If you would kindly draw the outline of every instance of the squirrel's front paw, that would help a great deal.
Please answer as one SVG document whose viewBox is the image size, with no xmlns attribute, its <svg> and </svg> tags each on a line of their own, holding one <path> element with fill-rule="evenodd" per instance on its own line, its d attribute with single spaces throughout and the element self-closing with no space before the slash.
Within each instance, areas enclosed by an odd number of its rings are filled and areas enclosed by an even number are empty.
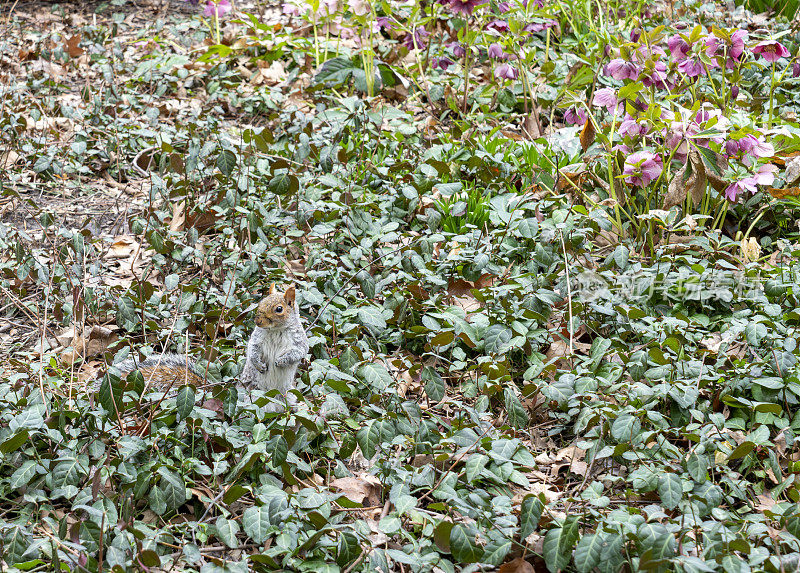
<svg viewBox="0 0 800 573">
<path fill-rule="evenodd" d="M 253 365 L 258 372 L 263 373 L 268 370 L 268 364 L 261 355 L 256 355 L 252 357 L 252 361 Z"/>
<path fill-rule="evenodd" d="M 287 367 L 299 361 L 294 360 L 292 356 L 288 354 L 284 354 L 276 359 L 275 365 L 279 367 Z"/>
</svg>

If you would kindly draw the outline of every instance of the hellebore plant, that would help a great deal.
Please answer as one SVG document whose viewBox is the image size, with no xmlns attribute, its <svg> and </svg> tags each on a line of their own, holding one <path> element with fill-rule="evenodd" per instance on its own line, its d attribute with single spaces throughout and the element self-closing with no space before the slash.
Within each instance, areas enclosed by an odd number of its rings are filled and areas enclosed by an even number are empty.
<svg viewBox="0 0 800 573">
<path fill-rule="evenodd" d="M 228 13 L 233 9 L 229 0 L 208 0 L 204 8 L 203 16 L 209 18 L 213 18 L 213 28 L 211 24 L 209 27 L 214 38 L 216 44 L 221 44 L 220 23 L 219 24 L 220 18 Z M 198 2 L 192 2 L 196 4 Z"/>
<path fill-rule="evenodd" d="M 789 57 L 789 51 L 780 43 L 774 40 L 765 40 L 760 42 L 752 49 L 753 53 L 762 58 L 771 64 L 771 77 L 769 98 L 770 102 L 769 115 L 767 126 L 771 128 L 773 122 L 774 112 L 774 92 L 776 87 L 783 79 L 789 68 L 787 65 L 776 82 L 776 64 L 780 59 Z"/>
<path fill-rule="evenodd" d="M 348 5 L 352 14 L 352 18 L 357 24 L 358 36 L 361 46 L 359 53 L 362 61 L 362 66 L 365 76 L 366 90 L 368 97 L 373 97 L 375 93 L 375 51 L 374 46 L 375 34 L 379 28 L 375 16 L 372 5 L 367 0 L 349 0 Z M 411 34 L 415 44 L 422 39 L 417 38 L 416 34 Z"/>
<path fill-rule="evenodd" d="M 610 197 L 616 198 L 617 223 L 622 232 L 622 213 L 640 237 L 643 229 L 639 216 L 654 208 L 665 208 L 685 204 L 687 209 L 695 202 L 703 214 L 709 215 L 715 210 L 714 225 L 721 224 L 730 204 L 739 200 L 745 191 L 754 194 L 759 187 L 773 184 L 777 168 L 766 161 L 774 155 L 775 149 L 753 125 L 743 125 L 735 103 L 742 83 L 742 68 L 759 69 L 753 60 L 763 59 L 772 69 L 769 92 L 770 106 L 764 125 L 769 130 L 775 119 L 775 92 L 788 72 L 800 74 L 800 63 L 777 68 L 790 58 L 789 50 L 775 39 L 751 42 L 744 30 L 713 28 L 710 32 L 697 25 L 692 29 L 666 31 L 662 28 L 650 30 L 635 28 L 630 35 L 630 41 L 604 50 L 607 59 L 601 70 L 604 77 L 593 85 L 590 107 L 585 108 L 592 116 L 584 116 L 581 98 L 575 94 L 568 98 L 564 118 L 566 124 L 591 124 L 599 127 L 596 137 L 605 150 Z M 628 189 L 620 196 L 619 183 L 624 183 Z M 607 114 L 611 122 L 604 122 L 602 114 Z"/>
</svg>

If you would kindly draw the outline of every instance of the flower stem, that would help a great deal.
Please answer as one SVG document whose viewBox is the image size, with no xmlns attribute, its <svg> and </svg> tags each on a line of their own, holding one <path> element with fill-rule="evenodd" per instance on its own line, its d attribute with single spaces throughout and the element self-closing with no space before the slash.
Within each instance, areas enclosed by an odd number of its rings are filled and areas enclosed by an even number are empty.
<svg viewBox="0 0 800 573">
<path fill-rule="evenodd" d="M 462 106 L 462 110 L 466 115 L 467 109 L 467 104 L 469 80 L 471 46 L 469 42 L 469 21 L 467 18 L 464 30 L 464 36 L 466 51 L 464 62 L 464 89 Z"/>
<path fill-rule="evenodd" d="M 772 62 L 771 84 L 770 91 L 770 102 L 769 115 L 767 127 L 769 129 L 771 129 L 773 121 L 774 105 L 774 91 L 776 86 L 775 81 L 775 62 Z"/>
</svg>

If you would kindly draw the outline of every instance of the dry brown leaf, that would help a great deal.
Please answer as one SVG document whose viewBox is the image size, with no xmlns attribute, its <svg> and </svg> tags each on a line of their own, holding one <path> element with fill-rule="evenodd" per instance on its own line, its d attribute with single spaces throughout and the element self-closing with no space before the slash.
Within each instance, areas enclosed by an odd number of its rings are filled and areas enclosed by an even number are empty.
<svg viewBox="0 0 800 573">
<path fill-rule="evenodd" d="M 76 378 L 80 383 L 84 384 L 95 381 L 100 377 L 100 373 L 105 369 L 105 363 L 100 360 L 93 360 L 95 361 L 85 362 L 81 365 L 81 369 L 76 372 Z"/>
<path fill-rule="evenodd" d="M 550 346 L 546 352 L 546 357 L 549 361 L 558 358 L 563 358 L 569 354 L 569 347 L 567 343 L 557 338 Z"/>
<path fill-rule="evenodd" d="M 720 333 L 714 332 L 708 337 L 700 340 L 700 344 L 706 349 L 710 352 L 716 354 L 718 353 L 722 342 L 722 337 Z"/>
<path fill-rule="evenodd" d="M 172 215 L 169 227 L 172 232 L 183 231 L 186 217 L 186 204 L 184 200 L 173 204 Z"/>
<path fill-rule="evenodd" d="M 674 176 L 669 185 L 668 190 L 665 196 L 662 208 L 667 210 L 674 206 L 680 205 L 685 201 L 687 196 L 691 196 L 695 206 L 703 199 L 708 181 L 707 180 L 705 166 L 699 153 L 695 149 L 691 149 L 687 162 Z"/>
<path fill-rule="evenodd" d="M 71 58 L 78 58 L 84 54 L 84 50 L 80 48 L 79 44 L 82 39 L 80 33 L 65 40 L 66 51 Z"/>
<path fill-rule="evenodd" d="M 722 193 L 728 187 L 728 182 L 723 178 L 712 170 L 706 169 L 705 171 L 708 182 L 717 192 Z M 719 173 L 723 173 L 728 165 L 727 160 L 723 155 L 715 153 L 716 166 Z"/>
<path fill-rule="evenodd" d="M 800 196 L 800 187 L 790 187 L 786 188 L 767 188 L 771 196 L 779 199 L 786 197 L 796 197 Z"/>
<path fill-rule="evenodd" d="M 547 504 L 551 504 L 563 496 L 563 492 L 556 490 L 554 485 L 544 482 L 532 482 L 530 487 L 526 493 L 532 493 L 537 496 L 542 493 L 544 494 Z"/>
<path fill-rule="evenodd" d="M 560 192 L 566 190 L 571 190 L 573 191 L 581 189 L 588 176 L 585 168 L 581 168 L 579 171 L 571 172 L 559 171 L 559 176 L 556 182 L 556 190 Z"/>
<path fill-rule="evenodd" d="M 456 297 L 470 295 L 471 297 L 471 290 L 475 288 L 474 283 L 461 279 L 450 279 L 447 290 L 449 295 Z"/>
<path fill-rule="evenodd" d="M 596 136 L 596 131 L 593 123 L 590 117 L 585 123 L 583 128 L 580 133 L 579 138 L 583 152 L 585 153 L 589 148 L 594 141 Z"/>
<path fill-rule="evenodd" d="M 133 236 L 129 235 L 120 235 L 115 238 L 104 258 L 109 259 L 127 259 L 137 252 L 140 246 Z"/>
<path fill-rule="evenodd" d="M 8 150 L 0 155 L 0 168 L 5 168 L 10 167 L 17 163 L 21 158 L 21 157 L 16 151 L 12 150 Z"/>
<path fill-rule="evenodd" d="M 524 119 L 523 126 L 523 133 L 530 139 L 539 139 L 542 135 L 542 131 L 539 125 L 538 120 L 538 114 L 532 113 L 527 115 Z"/>
<path fill-rule="evenodd" d="M 768 494 L 764 494 L 756 496 L 757 502 L 755 505 L 756 509 L 762 512 L 770 510 L 775 506 L 777 502 Z"/>
<path fill-rule="evenodd" d="M 523 558 L 515 558 L 515 559 L 498 567 L 498 573 L 535 573 L 534 567 Z"/>
<path fill-rule="evenodd" d="M 288 276 L 292 278 L 299 278 L 306 277 L 307 273 L 303 259 L 297 259 L 293 260 L 287 260 L 285 263 L 284 268 Z"/>
<path fill-rule="evenodd" d="M 380 481 L 368 474 L 362 474 L 357 477 L 346 477 L 336 479 L 330 482 L 330 486 L 340 491 L 351 501 L 365 505 L 374 506 L 379 504 Z"/>
<path fill-rule="evenodd" d="M 755 237 L 751 237 L 741 240 L 740 247 L 742 257 L 745 262 L 754 262 L 758 260 L 761 254 L 761 247 Z"/>
<path fill-rule="evenodd" d="M 259 61 L 259 68 L 257 72 L 251 80 L 253 84 L 258 85 L 262 83 L 275 84 L 282 82 L 288 77 L 283 64 L 279 60 L 274 60 L 271 65 L 267 66 L 266 63 Z"/>
<path fill-rule="evenodd" d="M 475 288 L 475 283 L 461 279 L 450 280 L 448 287 L 448 293 L 452 300 L 453 304 L 461 308 L 468 315 L 481 309 L 482 306 L 472 293 L 471 290 Z"/>
<path fill-rule="evenodd" d="M 73 327 L 56 337 L 63 344 L 63 340 L 67 334 L 71 333 L 72 337 L 69 343 L 69 348 L 61 356 L 61 360 L 62 364 L 69 366 L 78 360 L 93 357 L 105 352 L 108 346 L 117 339 L 117 335 L 109 328 L 97 325 L 82 333 L 78 333 Z"/>
<path fill-rule="evenodd" d="M 796 156 L 786 162 L 784 177 L 787 186 L 797 185 L 800 181 L 800 156 Z"/>
</svg>

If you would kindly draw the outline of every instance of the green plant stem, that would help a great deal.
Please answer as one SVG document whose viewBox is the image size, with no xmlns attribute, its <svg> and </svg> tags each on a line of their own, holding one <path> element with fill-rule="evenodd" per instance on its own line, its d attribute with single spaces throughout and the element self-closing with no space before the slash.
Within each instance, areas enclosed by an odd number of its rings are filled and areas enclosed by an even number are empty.
<svg viewBox="0 0 800 573">
<path fill-rule="evenodd" d="M 464 36 L 466 51 L 464 59 L 464 89 L 462 107 L 462 111 L 465 115 L 467 112 L 467 105 L 469 81 L 470 63 L 471 47 L 469 43 L 469 19 L 467 19 L 464 30 Z"/>
<path fill-rule="evenodd" d="M 321 65 L 319 47 L 319 37 L 317 25 L 317 21 L 316 12 L 314 14 L 314 19 L 312 25 L 314 37 L 314 50 L 316 65 L 317 69 Z"/>
<path fill-rule="evenodd" d="M 725 200 L 720 209 L 720 211 L 714 220 L 711 229 L 714 230 L 718 228 L 721 231 L 723 223 L 729 207 L 729 201 Z"/>
<path fill-rule="evenodd" d="M 770 95 L 769 94 L 770 101 L 769 114 L 767 126 L 767 129 L 771 129 L 773 121 L 774 107 L 774 91 L 776 86 L 775 77 L 775 61 L 772 64 L 771 78 Z"/>
</svg>

